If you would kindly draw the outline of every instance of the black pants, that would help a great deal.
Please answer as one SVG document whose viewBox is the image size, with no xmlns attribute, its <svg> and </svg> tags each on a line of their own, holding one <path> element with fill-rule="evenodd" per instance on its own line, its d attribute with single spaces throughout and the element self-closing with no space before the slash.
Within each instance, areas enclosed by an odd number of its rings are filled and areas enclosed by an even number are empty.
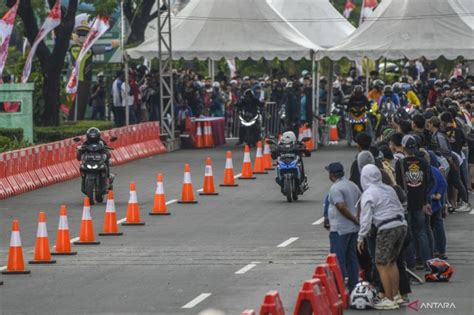
<svg viewBox="0 0 474 315">
<path fill-rule="evenodd" d="M 459 165 L 455 162 L 451 163 L 450 164 L 450 169 L 447 177 L 448 187 L 448 196 L 449 200 L 452 200 L 453 194 L 453 188 L 457 189 L 460 197 L 464 202 L 468 203 L 469 201 L 468 195 L 466 189 L 466 188 L 463 183 L 461 177 L 461 171 Z"/>
<path fill-rule="evenodd" d="M 114 120 L 116 127 L 120 127 L 125 126 L 125 119 L 126 121 L 125 112 L 125 107 L 119 106 L 117 106 L 113 108 L 114 114 Z"/>
</svg>

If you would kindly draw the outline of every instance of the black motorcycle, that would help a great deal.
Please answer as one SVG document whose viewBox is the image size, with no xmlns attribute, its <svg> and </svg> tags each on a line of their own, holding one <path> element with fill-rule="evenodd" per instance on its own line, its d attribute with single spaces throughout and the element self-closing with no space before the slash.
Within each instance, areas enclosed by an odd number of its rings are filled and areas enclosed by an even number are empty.
<svg viewBox="0 0 474 315">
<path fill-rule="evenodd" d="M 299 146 L 312 139 L 306 137 L 301 140 L 301 142 L 294 145 L 285 145 L 279 144 L 273 139 L 269 139 L 270 144 L 274 146 L 278 146 L 279 155 L 277 161 L 277 175 L 276 182 L 280 185 L 282 193 L 286 196 L 288 202 L 298 201 L 298 196 L 303 194 L 308 189 L 307 180 L 302 176 L 303 163 L 300 155 L 296 153 L 297 149 L 294 146 Z"/>
<path fill-rule="evenodd" d="M 102 203 L 107 192 L 112 189 L 113 178 L 110 173 L 109 158 L 109 151 L 114 149 L 107 146 L 101 140 L 97 143 L 91 144 L 82 144 L 79 148 L 82 152 L 80 164 L 80 171 L 82 180 L 81 185 L 81 191 L 89 197 L 91 204 L 95 202 Z M 111 137 L 109 141 L 113 142 L 117 140 L 117 137 Z M 76 142 L 80 142 L 81 138 L 77 137 L 73 139 Z"/>
<path fill-rule="evenodd" d="M 256 146 L 259 139 L 260 141 L 261 135 L 262 117 L 260 113 L 253 113 L 248 111 L 242 110 L 239 114 L 240 126 L 243 130 L 240 131 L 243 133 L 243 139 L 242 137 L 243 142 L 247 144 L 251 147 Z"/>
</svg>

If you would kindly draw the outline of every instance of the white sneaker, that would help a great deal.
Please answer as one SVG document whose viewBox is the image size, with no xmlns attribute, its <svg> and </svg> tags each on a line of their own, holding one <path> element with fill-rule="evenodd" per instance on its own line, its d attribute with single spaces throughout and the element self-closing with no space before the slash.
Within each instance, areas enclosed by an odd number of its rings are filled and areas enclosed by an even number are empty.
<svg viewBox="0 0 474 315">
<path fill-rule="evenodd" d="M 470 212 L 471 210 L 471 205 L 468 203 L 464 203 L 457 209 L 455 210 L 458 212 Z"/>
<path fill-rule="evenodd" d="M 374 308 L 378 310 L 384 310 L 399 309 L 399 305 L 395 302 L 385 297 L 381 300 L 374 304 Z"/>
<path fill-rule="evenodd" d="M 395 296 L 394 297 L 394 302 L 398 304 L 399 305 L 403 303 L 404 303 L 404 299 L 398 294 Z"/>
</svg>

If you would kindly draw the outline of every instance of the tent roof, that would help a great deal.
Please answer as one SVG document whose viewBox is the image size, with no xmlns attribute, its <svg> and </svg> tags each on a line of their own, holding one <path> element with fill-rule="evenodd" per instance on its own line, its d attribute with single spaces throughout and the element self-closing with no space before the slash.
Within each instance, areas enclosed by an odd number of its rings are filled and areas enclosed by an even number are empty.
<svg viewBox="0 0 474 315">
<path fill-rule="evenodd" d="M 289 58 L 298 59 L 310 57 L 310 50 L 318 51 L 322 48 L 314 44 L 298 31 L 289 23 L 271 6 L 264 0 L 192 0 L 182 11 L 172 18 L 172 40 L 173 58 L 193 59 L 197 58 L 203 60 L 209 58 L 216 60 L 223 58 L 256 59 L 264 58 L 269 59 L 285 59 Z M 157 56 L 157 34 L 155 33 L 139 46 L 128 50 L 129 55 L 133 58 L 145 57 L 151 59 Z"/>
<path fill-rule="evenodd" d="M 383 0 L 370 18 L 340 45 L 319 53 L 318 57 L 327 56 L 334 60 L 346 57 L 353 60 L 364 57 L 375 59 L 382 57 L 393 59 L 399 59 L 403 58 L 414 59 L 422 57 L 433 60 L 441 56 L 452 59 L 462 56 L 467 59 L 474 59 L 474 7 L 471 0 Z"/>
<path fill-rule="evenodd" d="M 332 47 L 339 43 L 345 38 L 355 31 L 355 27 L 340 14 L 328 0 L 268 0 L 269 3 L 289 22 L 311 41 L 320 46 L 326 48 Z"/>
</svg>

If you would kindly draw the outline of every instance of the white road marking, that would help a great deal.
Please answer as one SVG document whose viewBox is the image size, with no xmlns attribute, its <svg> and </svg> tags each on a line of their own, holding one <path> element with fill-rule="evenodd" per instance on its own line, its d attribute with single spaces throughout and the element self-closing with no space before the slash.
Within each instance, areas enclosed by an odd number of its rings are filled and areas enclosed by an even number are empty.
<svg viewBox="0 0 474 315">
<path fill-rule="evenodd" d="M 7 268 L 7 266 L 2 266 L 1 268 L 0 266 L 0 271 L 6 270 Z"/>
<path fill-rule="evenodd" d="M 474 214 L 474 210 L 471 210 L 469 214 Z"/>
<path fill-rule="evenodd" d="M 126 218 L 123 218 L 119 220 L 118 219 L 117 224 L 120 224 L 126 221 Z"/>
<path fill-rule="evenodd" d="M 166 205 L 167 205 L 175 203 L 179 200 L 177 199 L 173 199 L 168 201 L 167 200 Z"/>
<path fill-rule="evenodd" d="M 324 217 L 322 217 L 316 221 L 311 224 L 313 225 L 319 225 L 324 222 Z"/>
<path fill-rule="evenodd" d="M 253 262 L 247 265 L 235 272 L 235 274 L 244 274 L 249 271 L 255 267 L 256 267 L 259 262 Z"/>
<path fill-rule="evenodd" d="M 180 308 L 185 309 L 189 309 L 194 307 L 206 299 L 213 294 L 210 293 L 202 293 L 194 299 Z"/>
<path fill-rule="evenodd" d="M 235 179 L 240 177 L 243 175 L 240 173 L 234 176 Z"/>
<path fill-rule="evenodd" d="M 197 190 L 195 191 L 197 192 L 203 192 L 203 190 L 205 189 L 201 188 Z"/>
<path fill-rule="evenodd" d="M 171 203 L 175 203 L 179 200 L 175 199 L 173 199 L 171 200 L 166 202 L 166 205 L 173 204 Z M 120 224 L 126 221 L 126 218 L 123 218 L 119 220 L 118 219 L 117 224 Z"/>
<path fill-rule="evenodd" d="M 282 243 L 278 245 L 277 246 L 277 247 L 282 248 L 286 247 L 292 243 L 299 239 L 299 237 L 293 237 L 291 238 L 290 238 Z"/>
<path fill-rule="evenodd" d="M 74 242 L 79 241 L 80 238 L 78 237 L 74 237 L 76 238 L 73 238 L 69 241 Z"/>
</svg>

